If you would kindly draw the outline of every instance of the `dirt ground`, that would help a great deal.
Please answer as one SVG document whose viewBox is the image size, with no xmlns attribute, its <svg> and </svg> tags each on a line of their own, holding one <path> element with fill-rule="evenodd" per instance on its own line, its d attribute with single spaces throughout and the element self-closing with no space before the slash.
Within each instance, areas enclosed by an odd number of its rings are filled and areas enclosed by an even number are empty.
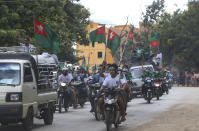
<svg viewBox="0 0 199 131">
<path fill-rule="evenodd" d="M 191 97 L 192 96 L 187 96 L 187 100 L 186 98 L 178 104 L 170 108 L 166 111 L 162 113 L 150 122 L 148 123 L 146 123 L 135 128 L 131 129 L 131 131 L 199 131 L 199 96 L 198 94 Z"/>
</svg>

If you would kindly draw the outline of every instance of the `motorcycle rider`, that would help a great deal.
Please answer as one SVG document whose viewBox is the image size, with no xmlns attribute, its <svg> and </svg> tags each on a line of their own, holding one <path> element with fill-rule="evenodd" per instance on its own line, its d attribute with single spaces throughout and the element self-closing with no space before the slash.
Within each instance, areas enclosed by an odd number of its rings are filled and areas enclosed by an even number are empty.
<svg viewBox="0 0 199 131">
<path fill-rule="evenodd" d="M 82 82 L 81 87 L 79 91 L 81 96 L 86 97 L 87 97 L 87 91 L 86 84 L 88 76 L 86 73 L 86 72 L 83 68 L 79 70 L 78 70 L 74 80 L 79 81 L 81 81 Z"/>
<path fill-rule="evenodd" d="M 62 73 L 59 77 L 59 79 L 58 77 L 59 84 L 63 82 L 63 83 L 67 83 L 68 85 L 67 91 L 69 95 L 69 99 L 68 100 L 67 97 L 63 97 L 66 98 L 66 99 L 63 100 L 67 102 L 64 102 L 64 107 L 67 108 L 67 106 L 71 98 L 73 105 L 73 107 L 76 108 L 77 106 L 75 102 L 75 95 L 74 91 L 71 87 L 70 88 L 71 84 L 73 78 L 71 74 L 67 72 L 69 71 L 67 69 L 63 69 L 62 72 Z"/>
<path fill-rule="evenodd" d="M 131 89 L 132 83 L 131 82 L 132 78 L 131 71 L 130 73 L 129 68 L 127 64 L 125 64 L 124 66 L 123 64 L 122 71 L 123 69 L 123 74 L 125 77 L 127 81 L 127 87 L 125 91 L 126 91 L 127 97 L 127 101 L 125 102 L 128 102 L 130 98 L 130 97 L 132 94 L 132 87 Z"/>
<path fill-rule="evenodd" d="M 150 79 L 154 78 L 155 74 L 155 72 L 153 72 L 150 68 L 146 68 L 146 70 L 143 66 L 142 69 L 142 74 L 141 78 L 142 76 L 142 81 L 143 81 L 147 78 L 152 78 Z M 144 83 L 142 86 L 142 93 L 143 95 L 146 91 L 146 88 L 144 87 Z"/>
<path fill-rule="evenodd" d="M 98 73 L 92 76 L 92 82 L 91 80 L 90 84 L 98 83 L 102 85 L 104 80 L 105 80 L 104 70 L 104 66 L 103 65 L 99 65 L 98 69 Z M 91 108 L 90 112 L 94 112 L 94 99 L 92 97 L 92 90 L 94 89 L 90 88 L 89 89 L 89 95 L 88 93 L 89 100 L 91 104 Z"/>
<path fill-rule="evenodd" d="M 107 77 L 105 79 L 101 88 L 100 89 L 101 92 L 104 88 L 110 88 L 115 87 L 120 88 L 120 93 L 118 95 L 119 99 L 118 97 L 118 104 L 121 111 L 121 122 L 125 121 L 126 120 L 125 115 L 125 107 L 126 109 L 125 103 L 126 105 L 125 100 L 125 93 L 126 85 L 127 83 L 125 78 L 121 79 L 120 78 L 120 74 L 117 74 L 118 68 L 119 67 L 115 64 L 111 64 L 113 65 L 110 65 L 109 69 L 110 75 Z M 100 109 L 100 113 L 102 114 L 102 119 L 103 121 L 105 117 L 104 114 L 104 110 L 103 108 L 104 102 L 103 98 L 99 98 L 99 100 L 98 104 Z"/>
</svg>

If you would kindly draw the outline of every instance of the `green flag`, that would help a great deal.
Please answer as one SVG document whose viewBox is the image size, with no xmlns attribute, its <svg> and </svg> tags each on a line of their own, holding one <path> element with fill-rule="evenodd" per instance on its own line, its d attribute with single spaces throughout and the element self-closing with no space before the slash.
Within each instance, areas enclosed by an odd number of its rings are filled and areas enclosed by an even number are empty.
<svg viewBox="0 0 199 131">
<path fill-rule="evenodd" d="M 114 56 L 116 52 L 120 45 L 120 39 L 118 35 L 110 29 L 109 30 L 108 35 L 107 48 L 109 48 L 111 51 L 111 55 Z"/>
<path fill-rule="evenodd" d="M 132 32 L 129 32 L 127 40 L 127 46 L 129 46 L 133 44 L 133 36 Z"/>
<path fill-rule="evenodd" d="M 154 36 L 151 38 L 146 41 L 151 43 L 150 44 L 154 47 L 157 46 L 159 46 L 160 38 L 160 33 L 154 30 Z"/>
<path fill-rule="evenodd" d="M 86 60 L 84 56 L 81 66 L 82 68 L 86 69 Z"/>
<path fill-rule="evenodd" d="M 95 46 L 95 42 L 104 43 L 105 43 L 105 26 L 103 26 L 99 28 L 91 32 L 90 31 L 89 37 L 91 43 L 92 41 L 92 46 L 94 47 Z"/>
<path fill-rule="evenodd" d="M 52 52 L 52 53 L 57 54 L 59 51 L 59 39 L 56 33 L 50 28 L 46 25 L 42 23 L 36 19 L 34 19 L 35 31 L 35 37 L 37 44 L 44 48 L 45 49 Z"/>
<path fill-rule="evenodd" d="M 64 62 L 59 62 L 59 67 L 60 65 L 61 71 L 64 67 Z"/>
<path fill-rule="evenodd" d="M 177 61 L 177 56 L 178 55 L 174 54 L 171 61 L 174 63 Z"/>
</svg>

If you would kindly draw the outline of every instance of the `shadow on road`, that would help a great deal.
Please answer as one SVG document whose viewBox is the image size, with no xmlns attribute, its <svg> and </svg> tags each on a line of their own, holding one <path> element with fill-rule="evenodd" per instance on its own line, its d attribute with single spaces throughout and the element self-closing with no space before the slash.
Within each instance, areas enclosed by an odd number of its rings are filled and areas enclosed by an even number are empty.
<svg viewBox="0 0 199 131">
<path fill-rule="evenodd" d="M 25 129 L 24 129 L 22 124 L 10 124 L 7 126 L 0 126 L 0 131 L 25 131 Z M 32 130 L 44 127 L 45 126 L 46 128 L 46 125 L 42 124 L 34 124 L 34 126 Z"/>
</svg>

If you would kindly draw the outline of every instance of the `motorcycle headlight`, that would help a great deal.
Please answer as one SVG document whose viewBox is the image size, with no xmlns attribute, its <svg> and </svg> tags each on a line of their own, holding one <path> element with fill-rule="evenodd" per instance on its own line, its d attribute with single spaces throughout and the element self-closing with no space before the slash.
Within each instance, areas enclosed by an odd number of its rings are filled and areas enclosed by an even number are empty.
<svg viewBox="0 0 199 131">
<path fill-rule="evenodd" d="M 66 86 L 66 83 L 61 83 L 61 86 Z"/>
<path fill-rule="evenodd" d="M 115 100 L 113 99 L 106 99 L 105 102 L 107 104 L 111 104 L 115 103 Z"/>
<path fill-rule="evenodd" d="M 147 82 L 151 82 L 152 81 L 148 79 Z"/>
<path fill-rule="evenodd" d="M 153 84 L 157 87 L 160 86 L 160 83 L 155 83 Z"/>
</svg>

